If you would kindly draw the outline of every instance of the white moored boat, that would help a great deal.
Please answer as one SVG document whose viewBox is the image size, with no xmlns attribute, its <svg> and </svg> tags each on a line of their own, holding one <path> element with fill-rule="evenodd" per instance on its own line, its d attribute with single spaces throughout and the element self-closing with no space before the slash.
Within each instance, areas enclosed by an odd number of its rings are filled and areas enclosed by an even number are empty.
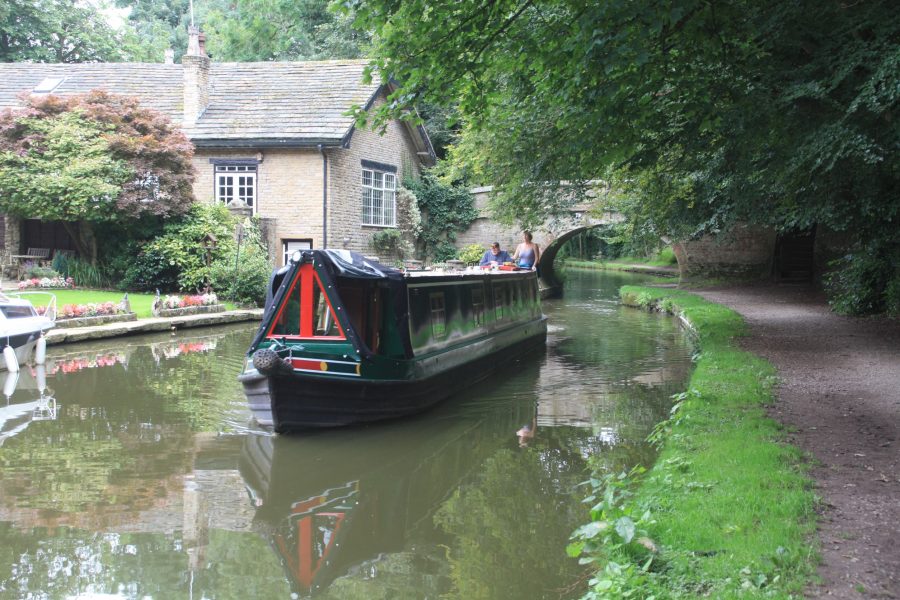
<svg viewBox="0 0 900 600">
<path fill-rule="evenodd" d="M 42 339 L 44 332 L 55 326 L 56 306 L 56 299 L 54 295 L 46 294 L 52 297 L 44 313 L 40 315 L 30 301 L 22 296 L 29 294 L 37 294 L 43 292 L 30 292 L 26 293 L 0 293 L 0 345 L 3 349 L 3 360 L 0 360 L 0 370 L 17 371 L 19 366 L 28 360 L 38 343 L 42 342 L 38 354 L 38 362 L 43 362 L 44 341 Z"/>
</svg>

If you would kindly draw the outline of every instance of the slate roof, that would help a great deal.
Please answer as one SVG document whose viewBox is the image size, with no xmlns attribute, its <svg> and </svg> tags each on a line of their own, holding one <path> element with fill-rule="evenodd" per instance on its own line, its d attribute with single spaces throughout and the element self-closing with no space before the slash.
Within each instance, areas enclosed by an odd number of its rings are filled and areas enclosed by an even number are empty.
<svg viewBox="0 0 900 600">
<path fill-rule="evenodd" d="M 341 61 L 240 63 L 212 63 L 210 74 L 210 102 L 195 126 L 184 127 L 184 131 L 197 146 L 258 145 L 304 146 L 317 144 L 338 145 L 344 142 L 353 131 L 353 120 L 343 114 L 354 104 L 366 106 L 379 90 L 379 83 L 362 84 L 362 76 L 366 61 L 345 60 Z M 177 123 L 183 123 L 183 66 L 179 64 L 118 63 L 45 64 L 37 63 L 0 63 L 0 108 L 17 106 L 19 93 L 32 90 L 46 78 L 65 78 L 53 92 L 59 94 L 83 93 L 96 88 L 113 93 L 137 96 L 143 104 L 166 113 Z"/>
</svg>

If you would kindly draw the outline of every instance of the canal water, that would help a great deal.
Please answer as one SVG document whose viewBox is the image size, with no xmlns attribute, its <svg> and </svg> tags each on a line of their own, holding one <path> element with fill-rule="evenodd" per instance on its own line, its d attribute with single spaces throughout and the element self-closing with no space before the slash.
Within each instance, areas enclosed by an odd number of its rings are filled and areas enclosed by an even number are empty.
<svg viewBox="0 0 900 600">
<path fill-rule="evenodd" d="M 252 427 L 236 377 L 254 329 L 243 326 L 53 347 L 44 373 L 30 367 L 6 380 L 0 405 L 0 598 L 270 598 L 387 599 L 424 598 L 553 599 L 578 597 L 584 588 L 582 568 L 564 552 L 570 532 L 588 520 L 583 483 L 592 467 L 615 470 L 653 461 L 652 449 L 643 441 L 655 423 L 666 416 L 673 393 L 683 390 L 691 367 L 689 344 L 673 319 L 622 307 L 617 301 L 617 287 L 647 278 L 590 271 L 569 271 L 564 298 L 543 304 L 550 321 L 547 349 L 421 416 L 372 426 L 278 437 Z"/>
</svg>

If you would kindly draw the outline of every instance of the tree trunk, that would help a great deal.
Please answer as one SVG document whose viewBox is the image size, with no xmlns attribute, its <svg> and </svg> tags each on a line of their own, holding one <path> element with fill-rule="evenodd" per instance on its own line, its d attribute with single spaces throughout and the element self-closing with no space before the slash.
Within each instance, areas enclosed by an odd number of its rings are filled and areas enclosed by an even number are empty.
<svg viewBox="0 0 900 600">
<path fill-rule="evenodd" d="M 63 221 L 63 225 L 75 244 L 79 257 L 92 265 L 96 265 L 98 251 L 96 237 L 94 233 L 93 224 L 88 221 L 79 221 L 75 222 Z"/>
</svg>

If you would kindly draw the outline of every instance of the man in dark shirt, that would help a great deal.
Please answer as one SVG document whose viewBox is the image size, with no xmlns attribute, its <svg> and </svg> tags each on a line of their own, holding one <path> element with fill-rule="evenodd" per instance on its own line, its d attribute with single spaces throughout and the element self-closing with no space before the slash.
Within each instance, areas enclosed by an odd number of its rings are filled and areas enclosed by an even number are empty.
<svg viewBox="0 0 900 600">
<path fill-rule="evenodd" d="M 506 262 L 512 262 L 512 259 L 506 250 L 501 250 L 499 242 L 494 242 L 489 250 L 485 252 L 479 264 L 481 266 L 489 266 L 493 263 L 500 265 Z"/>
</svg>

